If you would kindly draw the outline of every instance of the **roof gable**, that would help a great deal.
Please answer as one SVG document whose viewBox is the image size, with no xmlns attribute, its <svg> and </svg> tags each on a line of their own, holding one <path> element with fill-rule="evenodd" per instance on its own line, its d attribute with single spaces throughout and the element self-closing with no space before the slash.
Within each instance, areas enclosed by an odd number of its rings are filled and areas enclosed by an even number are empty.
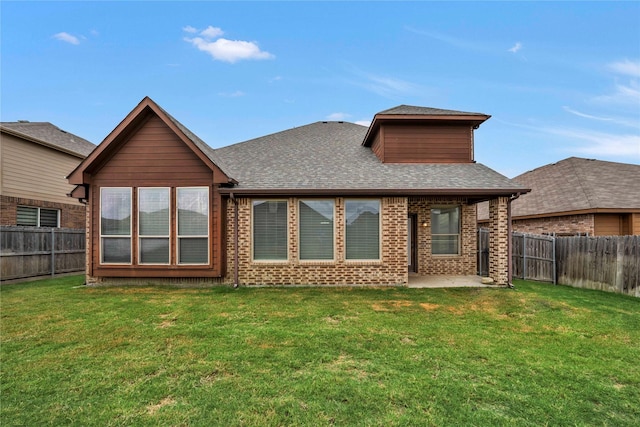
<svg viewBox="0 0 640 427">
<path fill-rule="evenodd" d="M 67 132 L 48 122 L 39 122 L 20 121 L 16 122 L 4 122 L 0 123 L 0 129 L 1 131 L 44 146 L 73 155 L 80 158 L 84 158 L 91 153 L 96 146 L 89 141 L 74 134 Z"/>
<path fill-rule="evenodd" d="M 125 118 L 103 141 L 68 177 L 70 184 L 87 184 L 89 175 L 105 161 L 120 145 L 126 141 L 147 118 L 151 114 L 155 115 L 169 127 L 186 146 L 190 148 L 203 163 L 209 167 L 221 182 L 235 182 L 222 168 L 222 161 L 218 158 L 213 149 L 209 147 L 199 138 L 155 103 L 150 97 L 145 97 Z"/>
</svg>

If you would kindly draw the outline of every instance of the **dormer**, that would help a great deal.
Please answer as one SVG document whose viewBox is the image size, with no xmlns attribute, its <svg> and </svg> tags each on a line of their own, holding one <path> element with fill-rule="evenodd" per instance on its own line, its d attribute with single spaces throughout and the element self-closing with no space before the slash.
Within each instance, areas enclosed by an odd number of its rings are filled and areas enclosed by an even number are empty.
<svg viewBox="0 0 640 427">
<path fill-rule="evenodd" d="M 474 163 L 474 130 L 491 116 L 485 114 L 403 105 L 394 108 L 377 113 L 374 118 L 368 130 L 362 145 L 370 148 L 383 163 Z"/>
</svg>

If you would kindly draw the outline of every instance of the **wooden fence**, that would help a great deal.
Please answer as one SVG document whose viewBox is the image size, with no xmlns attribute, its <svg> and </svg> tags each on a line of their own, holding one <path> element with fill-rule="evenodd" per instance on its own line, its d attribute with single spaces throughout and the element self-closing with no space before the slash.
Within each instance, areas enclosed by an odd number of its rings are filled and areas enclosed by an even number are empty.
<svg viewBox="0 0 640 427">
<path fill-rule="evenodd" d="M 584 237 L 556 237 L 557 272 L 558 282 L 576 287 L 609 291 L 640 297 L 640 235 L 630 236 Z"/>
<path fill-rule="evenodd" d="M 3 226 L 0 229 L 0 280 L 4 281 L 32 277 L 80 271 L 85 271 L 85 229 L 48 228 Z"/>
<path fill-rule="evenodd" d="M 640 297 L 640 236 L 624 236 L 590 237 L 586 236 L 566 237 L 512 233 L 512 273 L 514 278 L 518 278 L 564 284 L 576 287 L 609 291 Z M 484 276 L 488 275 L 489 244 L 489 231 L 485 229 L 478 229 L 478 274 Z"/>
</svg>

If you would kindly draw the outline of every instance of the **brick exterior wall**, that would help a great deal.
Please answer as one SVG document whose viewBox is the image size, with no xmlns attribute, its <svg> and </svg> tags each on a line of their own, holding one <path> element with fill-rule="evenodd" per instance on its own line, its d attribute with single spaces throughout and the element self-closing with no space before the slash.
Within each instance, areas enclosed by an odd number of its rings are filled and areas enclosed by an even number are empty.
<svg viewBox="0 0 640 427">
<path fill-rule="evenodd" d="M 5 196 L 0 196 L 0 225 L 16 225 L 17 210 L 17 206 L 26 206 L 60 210 L 60 227 L 65 228 L 85 229 L 85 206 L 71 204 L 67 204 L 38 200 Z"/>
<path fill-rule="evenodd" d="M 513 220 L 512 225 L 513 231 L 534 234 L 548 234 L 552 233 L 572 235 L 583 234 L 595 235 L 595 223 L 593 214 L 582 214 L 580 215 L 572 215 L 542 218 Z"/>
<path fill-rule="evenodd" d="M 253 261 L 251 253 L 251 232 L 252 200 L 248 198 L 237 199 L 239 212 L 239 285 L 406 285 L 408 280 L 407 259 L 407 197 L 381 198 L 381 261 L 345 261 L 345 232 L 344 228 L 345 198 L 335 198 L 334 261 L 300 261 L 298 254 L 298 231 L 297 198 L 288 198 L 288 260 L 276 262 Z M 227 207 L 227 282 L 233 283 L 235 255 L 234 238 L 234 203 L 229 200 Z"/>
<path fill-rule="evenodd" d="M 410 197 L 408 213 L 417 215 L 417 274 L 424 275 L 477 275 L 477 239 L 476 216 L 476 206 L 467 204 L 465 199 L 455 198 Z M 461 222 L 460 255 L 431 255 L 431 209 L 435 207 L 448 207 L 451 206 L 461 206 Z"/>
<path fill-rule="evenodd" d="M 497 285 L 508 285 L 508 249 L 509 245 L 508 228 L 508 214 L 507 210 L 509 197 L 500 197 L 495 199 L 491 199 L 489 203 L 489 275 Z"/>
</svg>

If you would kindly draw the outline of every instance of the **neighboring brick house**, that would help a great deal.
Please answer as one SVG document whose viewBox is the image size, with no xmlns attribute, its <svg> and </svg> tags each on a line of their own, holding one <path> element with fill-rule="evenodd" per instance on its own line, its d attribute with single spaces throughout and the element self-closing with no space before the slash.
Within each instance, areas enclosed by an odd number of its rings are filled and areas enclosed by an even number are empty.
<svg viewBox="0 0 640 427">
<path fill-rule="evenodd" d="M 532 189 L 530 193 L 523 195 L 512 203 L 512 226 L 514 231 L 536 234 L 579 235 L 604 236 L 611 235 L 640 235 L 640 165 L 604 161 L 574 157 L 570 157 L 561 161 L 538 168 L 512 179 Z M 486 203 L 478 205 L 478 217 L 479 227 L 488 226 L 488 207 Z"/>
<path fill-rule="evenodd" d="M 87 283 L 156 281 L 233 283 L 243 285 L 264 284 L 356 285 L 407 284 L 410 270 L 421 275 L 476 275 L 476 202 L 490 200 L 492 217 L 490 275 L 499 285 L 508 285 L 508 262 L 507 207 L 511 197 L 529 190 L 473 160 L 473 130 L 490 117 L 482 114 L 419 107 L 401 106 L 376 114 L 369 128 L 346 122 L 318 122 L 214 150 L 207 145 L 149 98 L 145 98 L 69 176 L 69 182 L 77 186 L 72 195 L 88 200 Z"/>
<path fill-rule="evenodd" d="M 80 137 L 62 130 L 49 122 L 0 122 L 0 225 L 11 225 L 80 228 L 85 228 L 85 205 L 77 200 L 70 199 L 67 195 L 74 187 L 67 182 L 66 175 L 74 168 L 94 149 L 95 145 Z"/>
</svg>

